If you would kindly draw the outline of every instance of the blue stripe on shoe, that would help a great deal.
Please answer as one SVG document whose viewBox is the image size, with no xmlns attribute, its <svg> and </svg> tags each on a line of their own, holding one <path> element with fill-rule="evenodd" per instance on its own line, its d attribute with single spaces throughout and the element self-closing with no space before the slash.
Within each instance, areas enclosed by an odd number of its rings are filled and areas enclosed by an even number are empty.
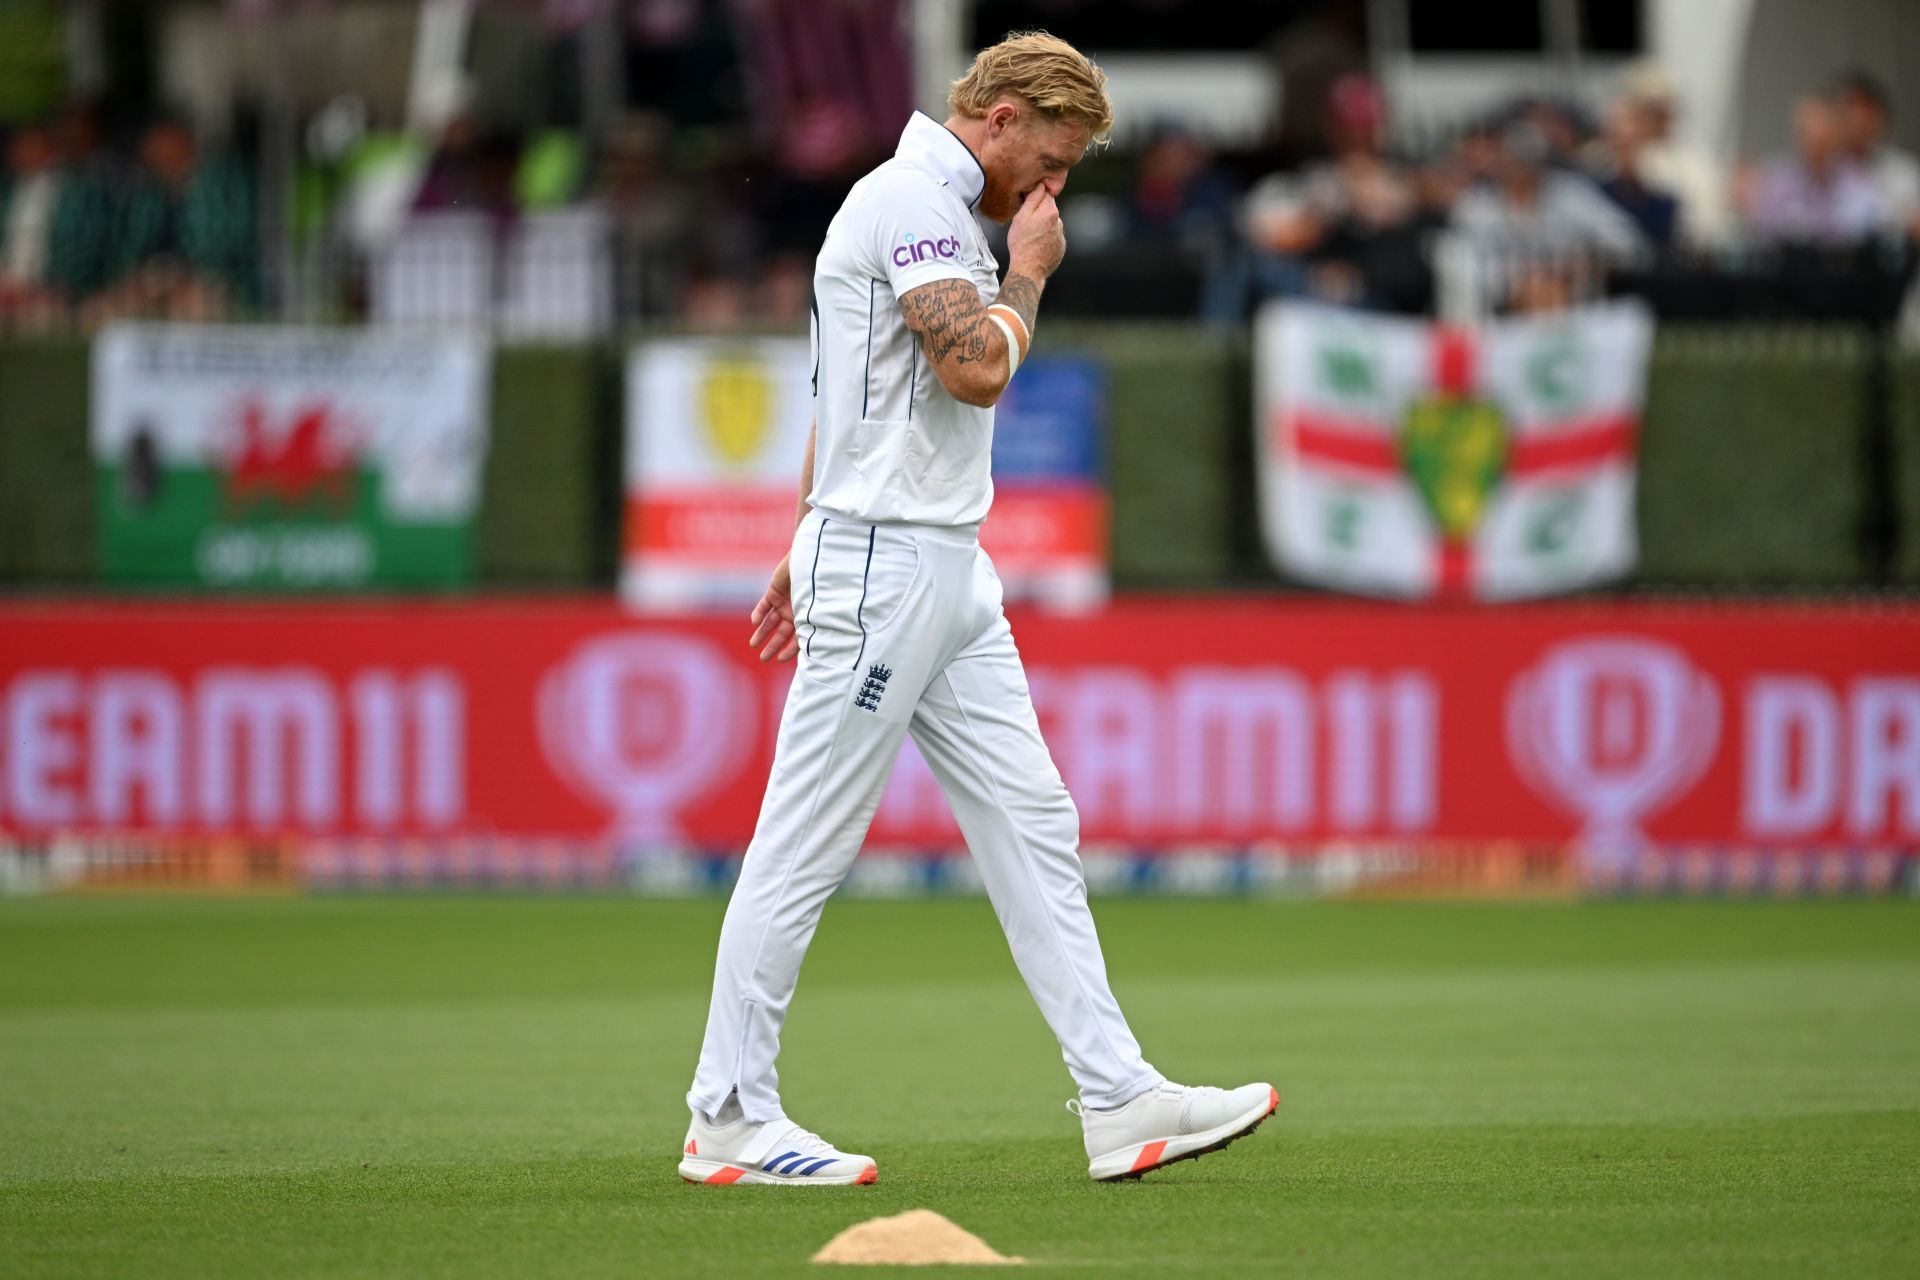
<svg viewBox="0 0 1920 1280">
<path fill-rule="evenodd" d="M 761 1168 L 767 1171 L 780 1172 L 775 1166 L 787 1161 L 795 1159 L 805 1159 L 800 1153 L 790 1150 L 764 1162 Z"/>
<path fill-rule="evenodd" d="M 776 1167 L 773 1171 L 782 1175 L 792 1176 L 803 1165 L 807 1163 L 813 1158 L 803 1154 L 795 1153 L 793 1158 L 780 1167 Z"/>
<path fill-rule="evenodd" d="M 834 1162 L 833 1156 L 819 1160 L 804 1168 L 799 1169 L 798 1173 L 803 1176 L 811 1176 Z"/>
</svg>

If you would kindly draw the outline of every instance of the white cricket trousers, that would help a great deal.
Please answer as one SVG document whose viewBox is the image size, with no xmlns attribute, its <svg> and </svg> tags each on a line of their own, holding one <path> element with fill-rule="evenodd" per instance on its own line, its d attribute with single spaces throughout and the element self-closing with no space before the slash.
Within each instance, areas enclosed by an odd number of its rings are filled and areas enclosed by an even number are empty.
<svg viewBox="0 0 1920 1280">
<path fill-rule="evenodd" d="M 712 1115 L 735 1089 L 747 1119 L 758 1122 L 782 1117 L 775 1065 L 781 1031 L 805 953 L 826 901 L 852 867 L 907 732 L 911 734 L 952 806 L 1025 982 L 1055 1034 L 1086 1106 L 1117 1106 L 1165 1080 L 1145 1059 L 1110 989 L 1078 859 L 1078 815 L 1041 737 L 1024 673 L 1002 605 L 1002 587 L 973 530 L 863 524 L 815 509 L 797 528 L 790 563 L 801 656 L 784 710 L 763 806 L 721 931 L 711 1006 L 689 1106 Z"/>
</svg>

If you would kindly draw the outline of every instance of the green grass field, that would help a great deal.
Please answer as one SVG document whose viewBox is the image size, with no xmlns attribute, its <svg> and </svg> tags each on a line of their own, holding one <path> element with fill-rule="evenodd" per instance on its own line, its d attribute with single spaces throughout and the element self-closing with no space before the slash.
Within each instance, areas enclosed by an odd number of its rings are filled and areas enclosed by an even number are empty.
<svg viewBox="0 0 1920 1280">
<path fill-rule="evenodd" d="M 0 901 L 0 1276 L 621 1276 L 808 1274 L 811 1251 L 858 1219 L 928 1206 L 1053 1275 L 1552 1276 L 1920 1275 L 1920 905 L 1896 903 L 1306 904 L 1123 900 L 1097 904 L 1116 986 L 1151 1057 L 1176 1079 L 1222 1083 L 1271 1078 L 1283 1108 L 1253 1139 L 1134 1184 L 1088 1182 L 1066 1075 L 982 901 L 838 902 L 830 906 L 789 1022 L 783 1092 L 794 1118 L 881 1162 L 877 1187 L 812 1190 L 688 1187 L 674 1173 L 721 903 L 619 899 L 48 899 Z"/>
</svg>

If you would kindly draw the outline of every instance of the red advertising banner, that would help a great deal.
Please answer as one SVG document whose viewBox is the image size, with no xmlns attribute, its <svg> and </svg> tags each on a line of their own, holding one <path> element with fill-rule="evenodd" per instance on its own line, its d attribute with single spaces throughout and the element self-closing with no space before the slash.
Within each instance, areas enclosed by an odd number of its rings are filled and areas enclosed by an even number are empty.
<svg viewBox="0 0 1920 1280">
<path fill-rule="evenodd" d="M 1085 618 L 1022 612 L 1014 621 L 1050 745 L 1081 810 L 1086 839 L 1142 849 L 1260 841 L 1561 841 L 1596 848 L 1697 842 L 1765 847 L 1913 848 L 1920 843 L 1920 607 L 1614 604 L 1412 608 L 1358 603 L 1132 600 Z M 726 849 L 744 845 L 753 827 L 790 668 L 758 664 L 739 618 L 639 619 L 605 603 L 438 605 L 17 604 L 0 609 L 0 833 L 29 837 L 78 833 L 568 837 Z M 938 849 L 959 843 L 936 784 L 909 747 L 873 824 L 873 845 Z"/>
</svg>

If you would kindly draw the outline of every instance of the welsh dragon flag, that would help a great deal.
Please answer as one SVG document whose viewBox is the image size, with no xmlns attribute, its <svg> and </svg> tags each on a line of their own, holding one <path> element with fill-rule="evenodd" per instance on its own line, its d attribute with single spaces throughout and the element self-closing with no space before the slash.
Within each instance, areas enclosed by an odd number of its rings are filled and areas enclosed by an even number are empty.
<svg viewBox="0 0 1920 1280">
<path fill-rule="evenodd" d="M 490 349 L 479 335 L 454 332 L 125 324 L 110 326 L 95 339 L 92 356 L 91 425 L 97 541 L 104 579 L 121 584 L 254 590 L 347 590 L 456 586 L 471 580 L 476 522 L 487 443 Z"/>
<path fill-rule="evenodd" d="M 1379 596 L 1502 599 L 1552 594 L 1618 578 L 1632 571 L 1637 555 L 1634 521 L 1636 442 L 1644 401 L 1652 321 L 1638 303 L 1612 303 L 1541 319 L 1512 320 L 1471 331 L 1320 307 L 1280 304 L 1263 311 L 1256 328 L 1256 374 L 1261 498 L 1266 542 L 1277 565 L 1292 577 L 1334 588 Z"/>
</svg>

